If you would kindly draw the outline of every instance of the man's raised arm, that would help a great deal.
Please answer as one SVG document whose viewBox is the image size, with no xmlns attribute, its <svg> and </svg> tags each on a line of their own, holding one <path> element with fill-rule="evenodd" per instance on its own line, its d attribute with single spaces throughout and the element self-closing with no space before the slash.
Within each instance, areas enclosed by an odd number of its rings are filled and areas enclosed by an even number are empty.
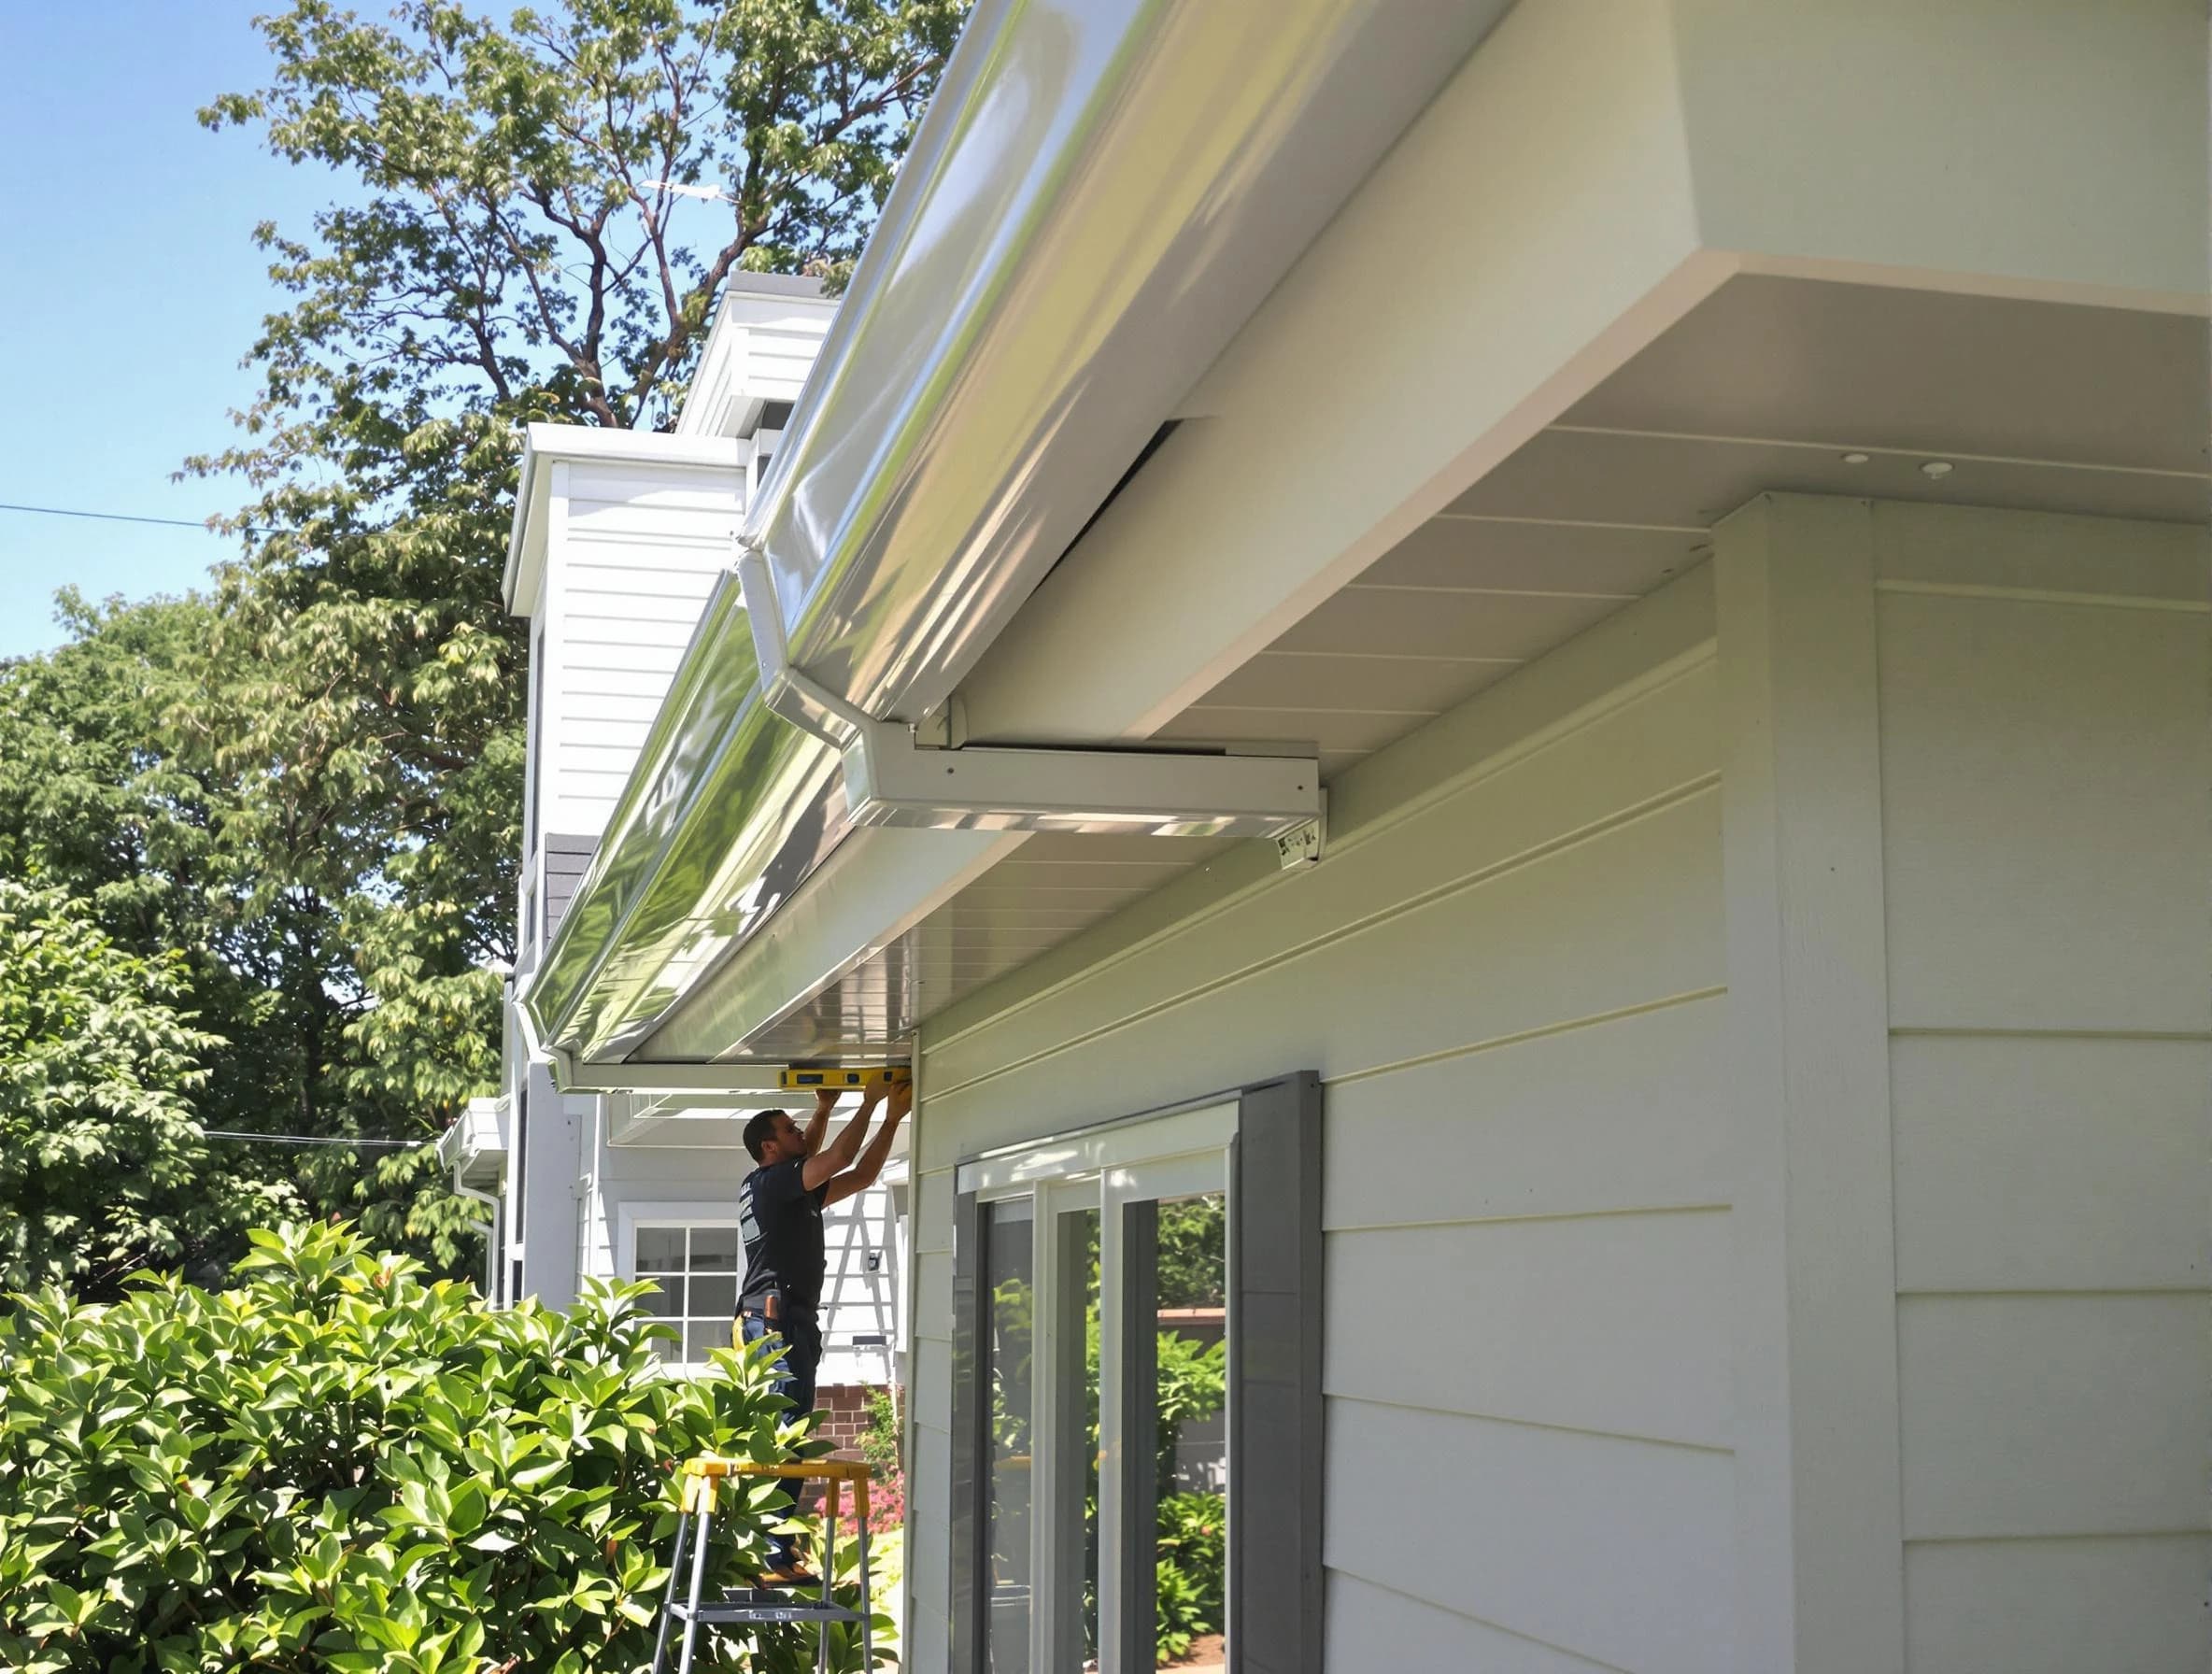
<svg viewBox="0 0 2212 1674">
<path fill-rule="evenodd" d="M 803 1133 L 806 1154 L 810 1156 L 821 1149 L 830 1116 L 838 1099 L 838 1092 L 829 1086 L 816 1089 L 816 1103 L 815 1111 Z"/>
<path fill-rule="evenodd" d="M 809 1192 L 825 1185 L 852 1166 L 858 1156 L 873 1110 L 885 1099 L 886 1087 L 880 1081 L 864 1088 L 858 1112 L 829 1145 L 807 1157 L 802 1168 L 802 1184 Z"/>
<path fill-rule="evenodd" d="M 914 1090 L 910 1080 L 892 1088 L 885 1121 L 854 1167 L 830 1180 L 825 1197 L 825 1205 L 859 1193 L 874 1183 L 887 1159 L 897 1129 L 911 1107 Z"/>
</svg>

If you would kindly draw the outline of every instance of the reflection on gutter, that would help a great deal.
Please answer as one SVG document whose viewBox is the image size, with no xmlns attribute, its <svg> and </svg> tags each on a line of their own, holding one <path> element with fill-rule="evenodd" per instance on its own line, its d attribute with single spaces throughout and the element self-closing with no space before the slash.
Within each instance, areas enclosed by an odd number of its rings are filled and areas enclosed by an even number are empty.
<svg viewBox="0 0 2212 1674">
<path fill-rule="evenodd" d="M 574 1061 L 603 1063 L 633 1051 L 699 986 L 747 988 L 756 964 L 781 973 L 748 1029 L 806 998 L 953 883 L 946 869 L 876 831 L 845 856 L 890 855 L 853 894 L 883 915 L 863 928 L 844 921 L 778 963 L 772 917 L 801 918 L 790 898 L 849 832 L 838 745 L 868 721 L 914 724 L 935 713 L 1286 269 L 1505 7 L 1502 0 L 1425 7 L 1399 0 L 1274 0 L 1264 6 L 1134 0 L 980 0 L 921 125 L 744 526 L 756 607 L 775 617 L 758 652 L 730 576 L 717 588 L 595 859 L 522 1000 L 546 1043 Z"/>
<path fill-rule="evenodd" d="M 698 975 L 764 921 L 845 833 L 838 753 L 818 738 L 787 725 L 762 700 L 750 630 L 735 576 L 724 575 L 713 593 L 592 864 L 520 1001 L 540 1041 L 574 1059 L 601 1060 L 626 1053 Z"/>
<path fill-rule="evenodd" d="M 1165 0 L 981 0 L 948 66 L 780 444 L 776 466 L 745 516 L 746 544 L 767 557 L 791 659 L 828 690 L 872 716 L 919 723 L 941 706 L 1276 281 L 1502 11 L 1504 0 L 1269 0 L 1269 4 L 1170 4 Z"/>
</svg>

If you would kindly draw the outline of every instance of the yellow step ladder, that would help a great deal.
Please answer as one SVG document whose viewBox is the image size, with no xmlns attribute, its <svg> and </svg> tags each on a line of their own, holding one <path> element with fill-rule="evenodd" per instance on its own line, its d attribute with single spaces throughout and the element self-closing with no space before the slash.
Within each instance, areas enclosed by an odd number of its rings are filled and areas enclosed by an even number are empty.
<svg viewBox="0 0 2212 1674">
<path fill-rule="evenodd" d="M 860 1629 L 862 1670 L 872 1668 L 872 1613 L 868 1529 L 870 1470 L 866 1463 L 832 1459 L 766 1463 L 705 1454 L 688 1460 L 681 1467 L 680 1511 L 652 1667 L 653 1674 L 663 1674 L 673 1623 L 684 1624 L 676 1674 L 690 1674 L 700 1628 L 810 1622 L 818 1624 L 817 1674 L 830 1674 L 831 1624 L 857 1623 Z M 775 1478 L 789 1481 L 826 1481 L 818 1602 L 788 1588 L 739 1588 L 705 1596 L 705 1571 L 716 1500 L 723 1484 L 732 1478 Z M 852 1485 L 853 1513 L 858 1543 L 859 1610 L 845 1609 L 834 1603 L 833 1585 L 841 1484 Z M 692 1559 L 687 1594 L 679 1598 L 688 1550 Z"/>
</svg>

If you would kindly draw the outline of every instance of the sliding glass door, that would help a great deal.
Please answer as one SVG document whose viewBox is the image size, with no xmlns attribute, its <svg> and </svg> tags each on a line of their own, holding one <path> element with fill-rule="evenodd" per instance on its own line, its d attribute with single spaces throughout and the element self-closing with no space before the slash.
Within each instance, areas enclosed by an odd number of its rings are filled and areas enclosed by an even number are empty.
<svg viewBox="0 0 2212 1674">
<path fill-rule="evenodd" d="M 978 1394 L 988 1430 L 978 1483 L 983 1536 L 981 1665 L 992 1674 L 1142 1674 L 1163 1666 L 1194 1673 L 1226 1667 L 1227 1526 L 1228 1145 L 1236 1121 L 1234 1106 L 1126 1127 L 968 1166 L 961 1187 L 979 1197 Z"/>
</svg>

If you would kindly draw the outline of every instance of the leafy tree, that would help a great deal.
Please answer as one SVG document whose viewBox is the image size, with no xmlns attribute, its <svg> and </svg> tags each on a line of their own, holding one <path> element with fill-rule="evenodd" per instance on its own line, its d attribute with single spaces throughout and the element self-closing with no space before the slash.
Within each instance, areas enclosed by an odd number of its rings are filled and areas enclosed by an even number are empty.
<svg viewBox="0 0 2212 1674">
<path fill-rule="evenodd" d="M 249 1185 L 211 1169 L 188 1095 L 206 1078 L 198 1057 L 220 1041 L 191 1025 L 173 1004 L 184 987 L 183 958 L 140 958 L 94 924 L 88 902 L 65 891 L 0 877 L 0 1199 L 11 1212 L 0 1220 L 0 1284 L 7 1288 L 67 1282 L 92 1297 L 113 1296 L 122 1277 L 149 1264 L 175 1264 L 192 1251 L 207 1231 L 238 1226 L 272 1205 Z"/>
<path fill-rule="evenodd" d="M 260 228 L 283 300 L 248 355 L 262 382 L 232 447 L 188 461 L 189 471 L 239 479 L 250 499 L 229 526 L 240 544 L 210 599 L 97 609 L 64 601 L 73 645 L 0 674 L 0 874 L 37 875 L 78 895 L 121 944 L 175 974 L 217 1043 L 192 1047 L 206 1077 L 183 1091 L 216 1126 L 351 1138 L 426 1138 L 498 1075 L 502 969 L 512 961 L 523 757 L 524 639 L 499 595 L 523 423 L 667 426 L 697 361 L 716 289 L 738 268 L 814 272 L 837 284 L 857 255 L 964 14 L 967 0 L 569 0 L 505 19 L 448 0 L 407 0 L 381 22 L 321 0 L 295 0 L 258 23 L 272 55 L 266 86 L 219 97 L 201 116 L 209 127 L 251 129 L 277 155 L 333 172 L 340 197 L 306 229 Z M 428 1147 L 369 1160 L 354 1150 L 232 1149 L 216 1166 L 290 1185 L 311 1212 L 348 1211 L 376 1237 L 461 1270 L 471 1214 L 438 1185 Z M 727 187 L 730 202 L 707 204 L 658 182 Z"/>
<path fill-rule="evenodd" d="M 696 361 L 715 291 L 740 265 L 840 273 L 856 253 L 958 25 L 964 0 L 740 0 L 709 8 L 663 0 L 576 0 L 502 23 L 461 4 L 415 0 L 379 24 L 314 0 L 261 23 L 275 60 L 269 86 L 216 101 L 204 121 L 259 127 L 273 150 L 359 182 L 361 200 L 322 212 L 305 240 L 262 228 L 276 284 L 292 297 L 251 351 L 264 382 L 238 445 L 192 467 L 243 475 L 258 495 L 236 522 L 245 554 L 225 575 L 198 694 L 171 717 L 193 764 L 236 781 L 239 801 L 224 837 L 236 851 L 283 857 L 255 876 L 254 908 L 291 915 L 326 958 L 327 1017 L 311 1018 L 311 1054 L 342 1063 L 313 1093 L 344 1103 L 360 1131 L 393 1131 L 444 1114 L 497 1077 L 500 967 L 512 960 L 523 753 L 523 637 L 499 599 L 521 423 L 665 424 Z M 662 184 L 729 181 L 735 203 L 708 212 Z"/>
<path fill-rule="evenodd" d="M 65 591 L 62 617 L 76 637 L 54 653 L 0 667 L 0 874 L 64 891 L 122 949 L 163 972 L 175 1005 L 197 1018 L 193 1075 L 178 1094 L 202 1127 L 344 1137 L 428 1133 L 419 1114 L 376 1112 L 333 1095 L 354 1052 L 346 1025 L 367 1009 L 348 959 L 309 896 L 266 890 L 267 879 L 297 872 L 280 844 L 239 841 L 237 776 L 194 761 L 168 717 L 192 708 L 205 686 L 216 610 L 204 599 L 92 606 Z M 429 1150 L 381 1154 L 347 1147 L 291 1150 L 227 1141 L 189 1152 L 195 1184 L 175 1189 L 179 1214 L 159 1249 L 202 1278 L 217 1278 L 246 1248 L 234 1207 L 249 1186 L 259 1201 L 313 1213 L 345 1213 L 449 1266 L 465 1258 L 461 1219 L 449 1197 L 436 1189 Z M 42 1213 L 41 1186 L 22 1173 L 0 1179 L 0 1219 Z M 80 1283 L 99 1283 L 88 1242 Z"/>
<path fill-rule="evenodd" d="M 1218 1193 L 1163 1204 L 1158 1213 L 1156 1281 L 1157 1301 L 1162 1308 L 1219 1307 L 1225 1305 L 1227 1272 L 1226 1228 L 1226 1199 Z"/>
</svg>

